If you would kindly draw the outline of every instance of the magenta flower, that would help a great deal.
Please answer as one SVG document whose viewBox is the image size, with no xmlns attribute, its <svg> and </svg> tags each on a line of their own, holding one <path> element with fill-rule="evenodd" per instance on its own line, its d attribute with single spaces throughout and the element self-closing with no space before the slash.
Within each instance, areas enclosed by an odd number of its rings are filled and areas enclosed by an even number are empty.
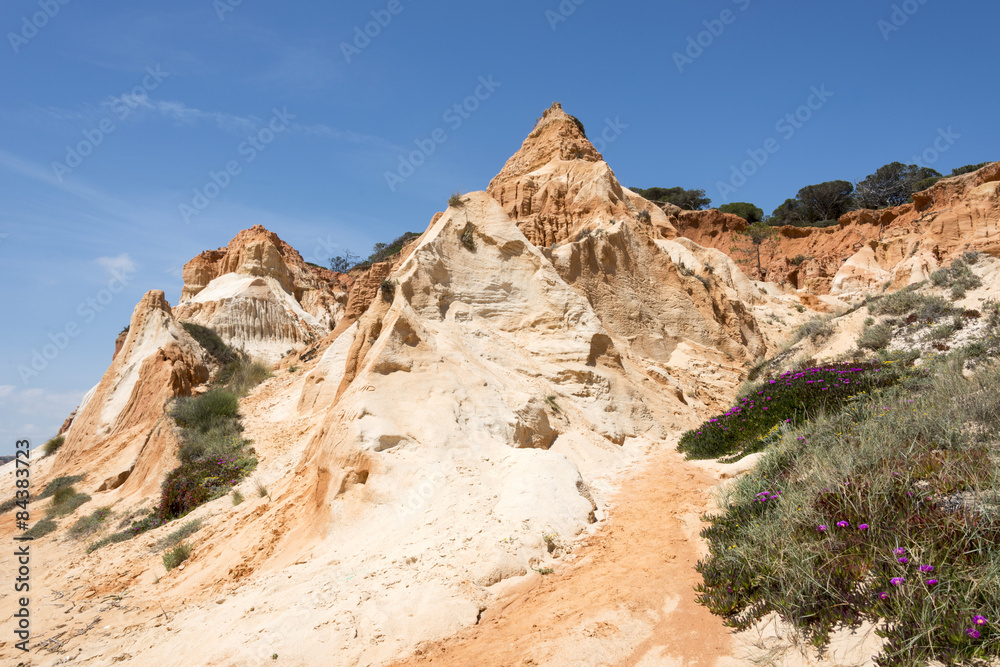
<svg viewBox="0 0 1000 667">
<path fill-rule="evenodd" d="M 976 625 L 985 625 L 988 621 L 985 616 L 979 615 L 973 616 L 973 623 Z"/>
<path fill-rule="evenodd" d="M 908 558 L 904 557 L 901 557 L 897 559 L 898 562 L 902 564 L 907 564 L 908 562 Z"/>
<path fill-rule="evenodd" d="M 829 526 L 825 525 L 820 525 L 816 527 L 819 532 L 823 532 L 827 530 Z"/>
<path fill-rule="evenodd" d="M 864 531 L 869 529 L 869 525 L 863 523 L 858 526 L 858 530 Z"/>
<path fill-rule="evenodd" d="M 935 568 L 934 567 L 933 565 L 921 565 L 920 567 L 919 565 L 919 570 L 924 573 L 928 573 L 933 572 Z"/>
<path fill-rule="evenodd" d="M 893 553 L 898 554 L 896 555 L 901 555 L 906 553 L 906 549 L 901 547 L 894 549 Z"/>
<path fill-rule="evenodd" d="M 878 595 L 879 599 L 884 600 L 888 599 L 889 598 L 889 594 L 885 592 L 880 592 Z"/>
<path fill-rule="evenodd" d="M 981 635 L 977 629 L 973 628 L 965 629 L 966 634 L 973 639 L 979 639 Z"/>
<path fill-rule="evenodd" d="M 838 521 L 836 525 L 841 528 L 845 528 L 850 526 L 849 522 L 845 521 Z"/>
<path fill-rule="evenodd" d="M 890 583 L 895 586 L 899 586 L 905 583 L 905 578 L 899 577 L 895 577 L 890 580 Z"/>
<path fill-rule="evenodd" d="M 935 579 L 930 579 L 925 582 L 928 586 L 933 586 L 939 583 L 939 581 Z"/>
</svg>

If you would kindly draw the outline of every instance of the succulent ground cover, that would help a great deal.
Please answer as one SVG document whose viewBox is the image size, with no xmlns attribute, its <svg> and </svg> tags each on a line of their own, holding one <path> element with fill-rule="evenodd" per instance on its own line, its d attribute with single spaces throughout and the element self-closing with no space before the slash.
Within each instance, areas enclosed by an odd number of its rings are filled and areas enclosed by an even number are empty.
<svg viewBox="0 0 1000 667">
<path fill-rule="evenodd" d="M 1000 425 L 1000 370 L 989 366 L 970 379 L 962 375 L 965 358 L 942 355 L 920 374 L 892 371 L 893 383 L 878 382 L 806 416 L 778 422 L 778 433 L 754 470 L 727 488 L 719 514 L 706 518 L 709 555 L 697 565 L 704 579 L 697 598 L 734 628 L 744 629 L 775 612 L 818 648 L 825 646 L 833 629 L 871 623 L 885 640 L 877 665 L 923 665 L 935 660 L 948 664 L 975 664 L 1000 657 L 1000 449 L 996 440 Z M 702 425 L 702 435 L 718 431 L 717 441 L 730 443 L 739 429 L 746 406 L 723 421 Z M 827 370 L 821 384 L 833 383 L 836 377 L 858 378 L 877 371 L 875 366 L 848 376 Z M 822 375 L 807 370 L 784 388 Z M 750 421 L 753 438 L 768 422 Z M 763 414 L 759 397 L 752 408 Z"/>
<path fill-rule="evenodd" d="M 751 388 L 735 406 L 682 436 L 678 448 L 690 459 L 726 457 L 724 461 L 732 461 L 765 448 L 777 436 L 784 425 L 796 426 L 825 411 L 834 410 L 850 399 L 895 384 L 903 377 L 915 372 L 906 360 L 898 360 L 838 363 L 789 371 L 775 377 L 768 377 Z"/>
</svg>

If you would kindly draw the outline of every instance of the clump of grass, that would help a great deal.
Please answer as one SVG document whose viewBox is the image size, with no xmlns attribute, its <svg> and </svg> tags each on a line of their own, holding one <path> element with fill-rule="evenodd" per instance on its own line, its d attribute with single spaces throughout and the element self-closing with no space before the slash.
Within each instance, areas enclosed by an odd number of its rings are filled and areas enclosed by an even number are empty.
<svg viewBox="0 0 1000 667">
<path fill-rule="evenodd" d="M 182 325 L 186 332 L 193 337 L 206 352 L 221 366 L 237 361 L 241 354 L 225 343 L 217 333 L 210 328 L 184 321 Z"/>
<path fill-rule="evenodd" d="M 387 278 L 380 283 L 380 292 L 384 301 L 391 303 L 395 296 L 396 284 Z"/>
<path fill-rule="evenodd" d="M 46 518 L 37 522 L 27 531 L 23 532 L 23 537 L 36 539 L 48 534 L 56 530 L 57 526 L 56 522 L 50 518 Z"/>
<path fill-rule="evenodd" d="M 818 344 L 832 335 L 835 330 L 831 323 L 832 317 L 828 316 L 824 317 L 818 317 L 808 321 L 798 328 L 792 335 L 790 341 L 790 345 L 794 345 L 805 338 L 809 338 L 813 344 Z"/>
<path fill-rule="evenodd" d="M 954 362 L 930 362 L 934 375 L 904 377 L 899 385 L 859 397 L 786 433 L 749 474 L 738 479 L 725 493 L 720 514 L 705 518 L 709 555 L 696 566 L 705 581 L 698 588 L 698 601 L 725 619 L 727 625 L 742 631 L 773 612 L 796 628 L 816 648 L 825 647 L 833 630 L 872 622 L 885 640 L 877 665 L 968 664 L 985 663 L 1000 657 L 1000 475 L 997 468 L 995 434 L 1000 426 L 1000 398 L 995 390 L 1000 374 L 995 367 L 970 381 L 963 378 L 961 357 Z"/>
<path fill-rule="evenodd" d="M 270 369 L 264 363 L 242 354 L 237 360 L 229 363 L 219 372 L 216 382 L 223 385 L 225 389 L 239 397 L 246 396 L 255 387 L 272 376 Z"/>
<path fill-rule="evenodd" d="M 775 378 L 766 379 L 757 386 L 751 386 L 739 404 L 683 435 L 679 441 L 678 450 L 685 453 L 689 459 L 727 457 L 734 460 L 763 449 L 782 428 L 794 426 L 823 411 L 834 409 L 858 395 L 895 384 L 903 374 L 916 372 L 899 363 L 887 364 L 880 361 L 850 362 L 787 372 Z"/>
<path fill-rule="evenodd" d="M 106 507 L 97 509 L 89 515 L 81 518 L 70 528 L 68 532 L 69 536 L 78 539 L 89 536 L 99 529 L 111 514 L 111 509 Z"/>
<path fill-rule="evenodd" d="M 178 425 L 187 429 L 199 431 L 204 433 L 226 421 L 236 419 L 239 411 L 239 400 L 237 395 L 231 391 L 219 388 L 214 388 L 198 396 L 181 398 L 176 401 L 170 411 L 170 415 Z"/>
<path fill-rule="evenodd" d="M 918 293 L 914 289 L 920 285 L 914 285 L 891 294 L 877 297 L 869 300 L 868 307 L 870 312 L 877 316 L 881 315 L 896 316 L 910 315 L 914 321 L 927 322 L 932 322 L 960 311 L 942 298 Z"/>
<path fill-rule="evenodd" d="M 473 252 L 476 248 L 474 235 L 475 227 L 470 223 L 468 223 L 461 236 L 461 242 L 464 247 Z"/>
<path fill-rule="evenodd" d="M 450 207 L 459 208 L 463 206 L 464 202 L 462 198 L 461 192 L 456 192 L 449 197 L 448 204 Z"/>
<path fill-rule="evenodd" d="M 892 339 L 893 335 L 893 328 L 891 324 L 887 323 L 883 323 L 867 328 L 857 340 L 857 346 L 861 349 L 866 349 L 876 351 L 884 349 L 888 346 Z"/>
<path fill-rule="evenodd" d="M 254 481 L 257 494 L 259 498 L 267 497 L 270 501 L 271 497 L 269 492 L 266 487 L 259 479 L 255 478 Z"/>
<path fill-rule="evenodd" d="M 58 488 L 53 494 L 51 503 L 47 513 L 48 517 L 64 516 L 72 513 L 80 506 L 91 500 L 90 496 L 84 493 L 78 493 L 71 485 Z"/>
<path fill-rule="evenodd" d="M 949 268 L 943 268 L 931 274 L 931 282 L 936 286 L 950 288 L 952 300 L 958 300 L 964 298 L 968 290 L 975 289 L 982 285 L 982 280 L 969 269 L 969 264 L 976 264 L 980 255 L 967 252 L 962 258 L 954 260 Z M 966 257 L 973 261 L 965 262 Z"/>
<path fill-rule="evenodd" d="M 50 497 L 61 488 L 68 487 L 84 480 L 87 475 L 79 475 L 58 477 L 52 480 L 45 486 L 40 494 L 35 499 L 40 500 Z"/>
<path fill-rule="evenodd" d="M 232 502 L 234 506 L 241 504 L 245 499 L 242 493 L 238 489 L 233 489 L 231 494 Z"/>
<path fill-rule="evenodd" d="M 45 456 L 49 456 L 57 452 L 62 447 L 65 442 L 65 436 L 59 435 L 46 442 L 43 446 L 43 452 Z"/>
<path fill-rule="evenodd" d="M 151 548 L 152 551 L 162 551 L 176 546 L 199 530 L 203 523 L 202 519 L 196 519 L 186 523 L 166 536 L 157 541 Z"/>
<path fill-rule="evenodd" d="M 181 544 L 164 554 L 162 558 L 164 566 L 168 572 L 178 566 L 189 558 L 192 552 L 190 545 L 185 544 Z"/>
</svg>

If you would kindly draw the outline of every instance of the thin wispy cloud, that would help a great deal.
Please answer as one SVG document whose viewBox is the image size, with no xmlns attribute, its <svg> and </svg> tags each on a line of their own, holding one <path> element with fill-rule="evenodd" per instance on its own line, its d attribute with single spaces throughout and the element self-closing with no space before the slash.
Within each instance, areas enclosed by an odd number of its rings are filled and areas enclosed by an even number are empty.
<svg viewBox="0 0 1000 667">
<path fill-rule="evenodd" d="M 133 259 L 126 253 L 124 253 L 116 257 L 100 257 L 94 262 L 106 270 L 109 278 L 115 278 L 124 275 L 133 275 L 137 270 L 137 266 Z"/>
</svg>

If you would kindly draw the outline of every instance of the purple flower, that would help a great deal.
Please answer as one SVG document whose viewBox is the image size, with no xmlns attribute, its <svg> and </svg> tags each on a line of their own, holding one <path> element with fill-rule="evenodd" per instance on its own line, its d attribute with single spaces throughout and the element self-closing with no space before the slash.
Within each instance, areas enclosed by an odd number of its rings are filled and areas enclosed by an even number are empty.
<svg viewBox="0 0 1000 667">
<path fill-rule="evenodd" d="M 906 553 L 906 549 L 901 547 L 894 549 L 893 553 L 898 554 L 896 555 L 901 555 Z"/>
<path fill-rule="evenodd" d="M 901 557 L 897 559 L 898 562 L 902 564 L 907 564 L 908 562 L 908 558 L 904 557 Z"/>
<path fill-rule="evenodd" d="M 835 524 L 839 527 L 844 528 L 851 526 L 850 525 L 848 521 L 840 521 Z"/>
<path fill-rule="evenodd" d="M 928 586 L 933 586 L 939 583 L 939 581 L 935 579 L 930 579 L 925 582 Z"/>
<path fill-rule="evenodd" d="M 880 592 L 878 595 L 879 599 L 884 600 L 885 600 L 889 598 L 889 594 L 886 592 Z"/>
<path fill-rule="evenodd" d="M 975 639 L 979 639 L 981 635 L 977 629 L 973 628 L 969 628 L 964 631 L 970 638 Z"/>
<path fill-rule="evenodd" d="M 905 578 L 899 577 L 895 577 L 890 580 L 890 583 L 895 586 L 899 586 L 905 583 Z"/>
<path fill-rule="evenodd" d="M 975 615 L 972 620 L 975 625 L 985 625 L 988 621 L 985 616 L 979 615 Z"/>
<path fill-rule="evenodd" d="M 862 531 L 867 530 L 869 529 L 869 525 L 864 523 L 858 526 L 858 530 Z"/>
<path fill-rule="evenodd" d="M 934 567 L 933 565 L 921 565 L 920 567 L 919 565 L 919 570 L 924 573 L 928 573 L 933 572 L 935 568 Z"/>
<path fill-rule="evenodd" d="M 819 532 L 823 532 L 827 530 L 829 526 L 825 525 L 819 525 L 818 524 L 817 529 Z"/>
</svg>

